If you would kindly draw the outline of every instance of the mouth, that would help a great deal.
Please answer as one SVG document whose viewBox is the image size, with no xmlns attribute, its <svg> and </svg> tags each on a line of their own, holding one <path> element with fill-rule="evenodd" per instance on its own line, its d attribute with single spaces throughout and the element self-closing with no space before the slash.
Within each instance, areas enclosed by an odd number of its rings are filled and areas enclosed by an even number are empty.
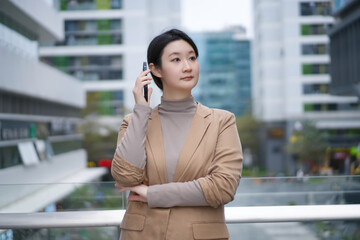
<svg viewBox="0 0 360 240">
<path fill-rule="evenodd" d="M 193 79 L 195 77 L 191 76 L 187 76 L 180 79 L 183 80 L 188 81 Z"/>
</svg>

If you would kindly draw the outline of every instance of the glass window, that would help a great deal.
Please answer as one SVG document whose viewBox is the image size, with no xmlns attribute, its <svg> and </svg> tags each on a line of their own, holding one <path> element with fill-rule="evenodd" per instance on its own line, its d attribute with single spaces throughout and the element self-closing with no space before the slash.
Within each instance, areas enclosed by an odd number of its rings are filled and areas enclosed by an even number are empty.
<svg viewBox="0 0 360 240">
<path fill-rule="evenodd" d="M 72 21 L 74 20 L 65 21 L 65 38 L 63 41 L 59 41 L 54 44 L 58 45 L 71 45 L 69 46 L 78 45 L 103 45 L 118 44 L 122 44 L 122 23 L 120 19 L 100 19 L 96 20 L 80 20 Z"/>
<path fill-rule="evenodd" d="M 316 74 L 329 74 L 329 64 L 325 63 L 323 64 L 302 64 L 302 73 L 303 75 Z"/>
<path fill-rule="evenodd" d="M 21 163 L 21 161 L 19 152 L 16 146 L 12 146 L 10 147 L 0 147 L 0 169 L 14 166 L 22 164 Z"/>
<path fill-rule="evenodd" d="M 313 103 L 311 104 L 305 104 L 303 105 L 304 109 L 305 112 L 309 112 L 320 111 L 324 112 L 329 111 L 359 111 L 360 107 L 360 104 L 358 103 Z"/>
<path fill-rule="evenodd" d="M 63 141 L 53 142 L 52 141 L 51 146 L 53 150 L 53 154 L 55 154 L 55 155 L 71 151 L 79 149 L 83 148 L 82 147 L 82 141 L 78 140 L 69 140 L 67 141 Z"/>
<path fill-rule="evenodd" d="M 301 49 L 302 55 L 325 55 L 329 54 L 329 44 L 325 44 L 326 43 L 322 44 L 302 44 Z"/>
<path fill-rule="evenodd" d="M 328 30 L 331 28 L 332 24 L 302 24 L 301 27 L 301 34 L 302 36 L 313 35 L 326 35 Z"/>
<path fill-rule="evenodd" d="M 222 85 L 226 83 L 226 80 L 223 78 L 212 78 L 214 79 L 210 79 L 209 82 L 210 84 L 217 85 Z"/>
<path fill-rule="evenodd" d="M 329 93 L 329 85 L 327 84 L 304 84 L 303 87 L 303 93 L 306 94 L 325 94 Z"/>
<path fill-rule="evenodd" d="M 89 10 L 102 10 L 117 9 L 121 9 L 122 7 L 122 0 L 70 0 L 72 1 L 66 0 L 55 0 L 55 5 L 59 10 L 64 11 L 68 11 Z"/>
<path fill-rule="evenodd" d="M 41 60 L 46 63 L 59 69 L 79 79 L 84 80 L 92 81 L 101 80 L 119 80 L 123 79 L 123 67 L 122 56 L 116 55 L 118 56 L 87 56 L 65 57 L 43 57 Z"/>
<path fill-rule="evenodd" d="M 331 16 L 331 3 L 330 1 L 328 2 L 301 2 L 300 5 L 300 15 L 303 16 L 312 16 L 316 15 Z"/>
</svg>

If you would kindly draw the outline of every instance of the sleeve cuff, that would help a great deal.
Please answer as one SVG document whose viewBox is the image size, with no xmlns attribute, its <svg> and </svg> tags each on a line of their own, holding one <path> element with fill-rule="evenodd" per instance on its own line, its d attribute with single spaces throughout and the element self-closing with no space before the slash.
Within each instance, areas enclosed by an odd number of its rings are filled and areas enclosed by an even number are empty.
<svg viewBox="0 0 360 240">
<path fill-rule="evenodd" d="M 134 108 L 133 109 L 134 112 L 139 113 L 150 114 L 152 110 L 152 108 L 148 106 L 141 104 L 135 104 Z"/>
</svg>

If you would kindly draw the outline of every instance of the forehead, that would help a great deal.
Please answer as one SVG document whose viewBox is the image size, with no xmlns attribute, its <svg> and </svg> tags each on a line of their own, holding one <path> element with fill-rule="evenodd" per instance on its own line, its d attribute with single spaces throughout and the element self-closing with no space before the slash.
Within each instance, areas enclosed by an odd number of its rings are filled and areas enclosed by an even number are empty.
<svg viewBox="0 0 360 240">
<path fill-rule="evenodd" d="M 184 54 L 186 54 L 190 52 L 194 52 L 194 50 L 192 46 L 187 42 L 185 40 L 179 39 L 181 40 L 176 40 L 171 42 L 166 45 L 163 52 L 165 56 L 175 53 Z"/>
</svg>

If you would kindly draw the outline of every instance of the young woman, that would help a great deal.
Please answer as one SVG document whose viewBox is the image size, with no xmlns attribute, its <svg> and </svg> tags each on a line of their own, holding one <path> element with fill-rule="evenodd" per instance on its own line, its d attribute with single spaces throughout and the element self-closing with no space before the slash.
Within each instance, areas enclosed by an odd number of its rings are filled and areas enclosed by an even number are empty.
<svg viewBox="0 0 360 240">
<path fill-rule="evenodd" d="M 240 180 L 242 167 L 242 151 L 233 113 L 222 110 L 208 108 L 194 101 L 190 91 L 196 86 L 199 77 L 198 50 L 191 38 L 180 30 L 173 29 L 154 38 L 148 47 L 147 58 L 150 70 L 142 72 L 137 79 L 133 91 L 136 104 L 132 114 L 125 116 L 119 132 L 117 146 L 112 165 L 112 174 L 120 191 L 130 190 L 129 203 L 121 227 L 121 239 L 168 239 L 172 240 L 203 239 L 229 239 L 229 234 L 224 219 L 224 205 L 233 199 Z M 149 88 L 149 102 L 144 99 L 142 92 L 144 86 L 150 84 L 152 78 L 146 75 L 150 72 L 156 84 L 163 92 L 160 104 L 152 110 L 149 106 L 152 89 Z"/>
</svg>

